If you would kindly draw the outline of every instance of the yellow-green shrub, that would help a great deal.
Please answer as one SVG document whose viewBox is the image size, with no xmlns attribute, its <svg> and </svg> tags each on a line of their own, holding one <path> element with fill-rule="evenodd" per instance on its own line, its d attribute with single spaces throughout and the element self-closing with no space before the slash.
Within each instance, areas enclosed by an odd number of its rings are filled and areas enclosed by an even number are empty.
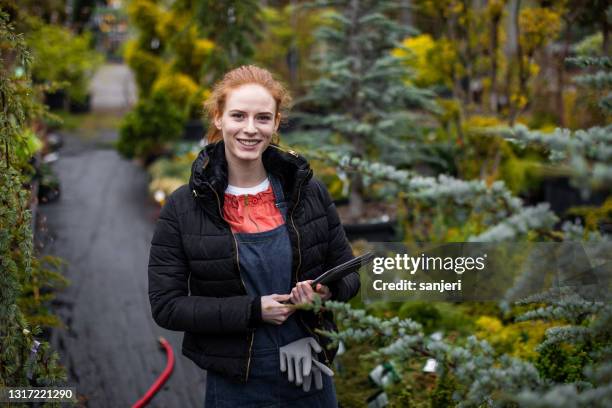
<svg viewBox="0 0 612 408">
<path fill-rule="evenodd" d="M 505 325 L 498 318 L 489 316 L 482 316 L 476 320 L 477 331 L 476 332 L 477 337 L 487 340 L 499 353 L 506 353 L 519 358 L 532 360 L 536 358 L 538 354 L 535 349 L 543 340 L 546 329 L 555 325 L 549 322 L 533 321 L 518 322 Z"/>
<path fill-rule="evenodd" d="M 202 117 L 202 111 L 203 101 L 209 96 L 209 91 L 200 87 L 190 76 L 182 73 L 172 72 L 174 73 L 161 74 L 154 82 L 152 88 L 153 92 L 161 92 L 166 94 L 173 103 L 179 107 L 183 108 L 187 116 L 193 118 Z"/>
<path fill-rule="evenodd" d="M 142 96 L 146 96 L 150 94 L 151 87 L 163 66 L 163 62 L 161 58 L 155 54 L 149 52 L 142 48 L 137 40 L 131 40 L 126 43 L 124 57 L 129 67 L 133 70 L 140 95 Z"/>
<path fill-rule="evenodd" d="M 458 60 L 458 55 L 452 43 L 446 39 L 434 40 L 429 34 L 424 34 L 404 39 L 402 43 L 403 48 L 397 48 L 392 51 L 392 55 L 404 60 L 404 63 L 415 71 L 416 77 L 414 81 L 417 86 L 429 86 L 437 84 L 442 84 L 452 88 L 452 79 L 461 72 L 461 66 Z"/>
<path fill-rule="evenodd" d="M 144 36 L 151 37 L 156 35 L 156 27 L 160 19 L 164 14 L 164 13 L 160 6 L 153 1 L 149 0 L 133 0 L 129 2 L 127 10 L 130 21 L 136 24 Z"/>
</svg>

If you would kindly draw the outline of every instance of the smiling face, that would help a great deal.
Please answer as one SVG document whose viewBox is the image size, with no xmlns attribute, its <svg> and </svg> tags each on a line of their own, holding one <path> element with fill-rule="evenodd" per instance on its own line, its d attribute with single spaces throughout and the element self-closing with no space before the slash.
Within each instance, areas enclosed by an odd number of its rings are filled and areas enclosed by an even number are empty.
<svg viewBox="0 0 612 408">
<path fill-rule="evenodd" d="M 232 90 L 228 93 L 222 115 L 215 119 L 215 126 L 221 130 L 225 146 L 226 157 L 230 165 L 251 165 L 253 161 L 261 161 L 262 154 L 268 146 L 274 133 L 278 127 L 280 118 L 276 111 L 276 102 L 268 90 L 258 84 L 246 84 Z"/>
</svg>

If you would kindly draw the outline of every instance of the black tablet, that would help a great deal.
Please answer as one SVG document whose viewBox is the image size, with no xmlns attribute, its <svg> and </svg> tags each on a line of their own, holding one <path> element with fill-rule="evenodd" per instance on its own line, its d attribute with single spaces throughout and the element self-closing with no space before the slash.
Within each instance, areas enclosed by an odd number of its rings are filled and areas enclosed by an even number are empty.
<svg viewBox="0 0 612 408">
<path fill-rule="evenodd" d="M 367 254 L 361 255 L 335 267 L 325 272 L 317 278 L 313 280 L 312 285 L 313 289 L 318 284 L 328 285 L 328 284 L 339 280 L 351 273 L 358 271 L 361 267 L 366 265 L 373 261 L 374 257 L 374 253 L 368 252 Z"/>
</svg>

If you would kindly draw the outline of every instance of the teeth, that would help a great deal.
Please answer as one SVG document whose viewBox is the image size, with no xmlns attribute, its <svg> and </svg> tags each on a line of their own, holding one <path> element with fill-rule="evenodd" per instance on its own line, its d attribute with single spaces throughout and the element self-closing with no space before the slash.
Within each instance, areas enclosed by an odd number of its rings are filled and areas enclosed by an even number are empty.
<svg viewBox="0 0 612 408">
<path fill-rule="evenodd" d="M 259 143 L 259 140 L 252 140 L 238 139 L 238 141 L 242 144 L 251 146 L 256 144 Z"/>
</svg>

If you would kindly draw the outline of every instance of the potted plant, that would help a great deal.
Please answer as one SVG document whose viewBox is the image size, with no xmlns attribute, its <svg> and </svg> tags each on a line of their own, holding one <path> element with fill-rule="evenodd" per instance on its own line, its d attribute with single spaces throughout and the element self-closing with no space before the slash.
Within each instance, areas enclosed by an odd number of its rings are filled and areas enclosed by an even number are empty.
<svg viewBox="0 0 612 408">
<path fill-rule="evenodd" d="M 178 140 L 182 133 L 185 116 L 184 111 L 173 102 L 166 92 L 156 91 L 149 98 L 140 100 L 132 111 L 126 115 L 121 125 L 117 144 L 117 148 L 122 155 L 129 158 L 137 157 L 143 160 L 146 165 L 165 152 L 167 143 Z"/>
<path fill-rule="evenodd" d="M 159 75 L 152 88 L 153 92 L 161 92 L 167 94 L 172 103 L 179 107 L 183 107 L 183 113 L 186 119 L 183 130 L 183 139 L 195 141 L 200 140 L 205 136 L 205 131 L 204 124 L 202 120 L 203 110 L 203 101 L 208 97 L 209 91 L 196 83 L 190 76 L 177 72 L 168 72 Z"/>
<path fill-rule="evenodd" d="M 102 63 L 102 56 L 90 48 L 91 39 L 88 33 L 76 35 L 65 28 L 55 25 L 46 24 L 33 19 L 32 29 L 27 38 L 33 54 L 32 75 L 34 80 L 40 83 L 55 84 L 58 90 L 48 93 L 45 98 L 51 109 L 70 109 L 75 112 L 84 112 L 89 110 L 89 81 L 96 69 Z"/>
</svg>

